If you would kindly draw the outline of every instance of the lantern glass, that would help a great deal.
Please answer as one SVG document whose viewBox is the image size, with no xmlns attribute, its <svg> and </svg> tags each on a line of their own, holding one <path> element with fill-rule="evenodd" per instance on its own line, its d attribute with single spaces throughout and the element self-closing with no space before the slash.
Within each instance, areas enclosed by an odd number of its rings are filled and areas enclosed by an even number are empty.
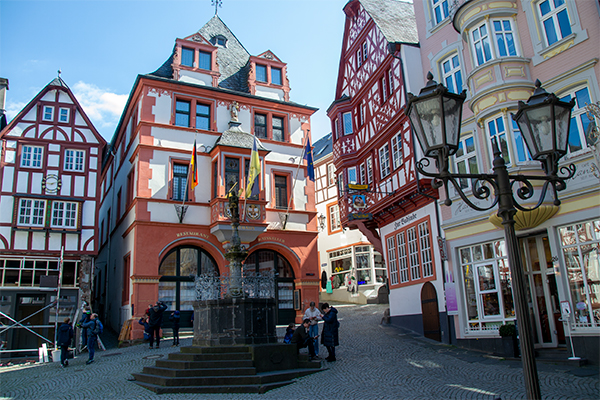
<svg viewBox="0 0 600 400">
<path fill-rule="evenodd" d="M 444 111 L 445 128 L 446 138 L 446 143 L 449 147 L 449 155 L 453 155 L 457 151 L 460 133 L 460 125 L 462 109 L 462 99 L 457 99 L 453 97 L 443 97 Z"/>
<path fill-rule="evenodd" d="M 525 111 L 530 129 L 531 138 L 526 142 L 530 143 L 534 143 L 534 149 L 529 148 L 533 159 L 537 159 L 543 155 L 553 151 L 554 146 L 553 133 L 552 106 L 548 104 L 547 106 L 532 108 Z"/>
<path fill-rule="evenodd" d="M 566 154 L 567 150 L 569 133 L 571 111 L 571 107 L 568 102 L 566 106 L 559 104 L 555 104 L 555 118 L 556 140 L 556 151 L 562 155 Z"/>
<path fill-rule="evenodd" d="M 440 106 L 440 98 L 437 96 L 414 102 L 414 107 L 415 111 L 411 114 L 417 118 L 410 118 L 414 125 L 416 123 L 421 127 L 417 131 L 418 138 L 426 156 L 433 155 L 437 153 L 436 149 L 444 144 L 443 127 L 442 119 L 443 119 L 442 109 Z"/>
</svg>

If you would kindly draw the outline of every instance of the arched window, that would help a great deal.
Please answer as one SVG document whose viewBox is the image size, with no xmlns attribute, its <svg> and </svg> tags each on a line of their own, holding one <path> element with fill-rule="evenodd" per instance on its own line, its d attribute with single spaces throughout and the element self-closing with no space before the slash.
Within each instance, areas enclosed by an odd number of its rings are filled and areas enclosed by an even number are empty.
<svg viewBox="0 0 600 400">
<path fill-rule="evenodd" d="M 277 252 L 272 250 L 259 250 L 250 254 L 245 261 L 244 266 L 244 271 L 253 271 L 261 274 L 274 269 L 275 273 L 276 297 L 277 308 L 278 310 L 276 318 L 278 324 L 288 324 L 295 321 L 295 313 L 293 300 L 294 288 L 294 271 L 287 259 Z"/>
<path fill-rule="evenodd" d="M 181 314 L 181 327 L 191 326 L 191 316 L 193 312 L 193 303 L 195 300 L 195 292 L 194 281 L 196 276 L 202 273 L 213 272 L 218 272 L 217 264 L 209 253 L 198 247 L 186 246 L 181 246 L 170 251 L 162 260 L 159 267 L 159 273 L 160 277 L 158 299 L 164 302 L 168 307 L 168 311 L 165 316 L 170 315 L 170 311 L 179 310 Z"/>
</svg>

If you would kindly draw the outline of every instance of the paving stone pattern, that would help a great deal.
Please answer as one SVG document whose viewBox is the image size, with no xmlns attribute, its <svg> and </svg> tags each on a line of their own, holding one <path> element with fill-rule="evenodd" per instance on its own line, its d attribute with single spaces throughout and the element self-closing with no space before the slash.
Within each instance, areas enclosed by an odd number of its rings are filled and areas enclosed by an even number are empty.
<svg viewBox="0 0 600 400">
<path fill-rule="evenodd" d="M 324 371 L 298 379 L 296 383 L 261 394 L 175 394 L 157 395 L 129 381 L 131 372 L 140 372 L 144 366 L 153 366 L 157 356 L 167 357 L 168 353 L 177 351 L 168 340 L 163 341 L 160 349 L 149 350 L 146 344 L 121 349 L 111 348 L 105 352 L 96 351 L 96 362 L 86 366 L 87 353 L 71 360 L 68 368 L 62 369 L 58 363 L 13 366 L 0 368 L 0 395 L 2 399 L 157 399 L 165 400 L 178 399 L 308 399 L 487 399 L 526 399 L 520 361 L 491 358 L 479 353 L 441 344 L 389 326 L 379 325 L 386 305 L 339 305 L 340 333 L 340 345 L 337 349 L 337 363 L 323 362 Z M 600 399 L 598 368 L 591 366 L 575 368 L 557 364 L 537 362 L 543 399 Z M 183 345 L 191 345 L 191 338 L 181 340 Z M 319 353 L 323 358 L 328 354 L 322 346 Z"/>
</svg>

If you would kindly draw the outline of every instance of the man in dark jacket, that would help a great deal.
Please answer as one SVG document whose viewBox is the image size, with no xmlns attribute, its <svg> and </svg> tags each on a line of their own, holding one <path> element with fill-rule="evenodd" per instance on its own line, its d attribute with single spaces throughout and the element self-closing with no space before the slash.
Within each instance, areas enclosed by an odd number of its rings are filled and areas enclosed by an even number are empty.
<svg viewBox="0 0 600 400">
<path fill-rule="evenodd" d="M 68 367 L 68 350 L 74 335 L 73 329 L 71 325 L 71 321 L 68 317 L 64 319 L 64 323 L 59 327 L 57 338 L 57 344 L 61 349 L 61 357 L 60 361 L 62 367 Z"/>
<path fill-rule="evenodd" d="M 79 328 L 81 328 L 83 324 L 89 322 L 90 320 L 91 312 L 89 308 L 85 308 L 83 312 L 82 318 L 80 320 L 76 325 Z M 81 335 L 80 350 L 81 351 L 83 351 L 87 345 L 88 338 L 86 329 L 82 329 Z"/>
<path fill-rule="evenodd" d="M 180 318 L 180 313 L 177 309 L 170 315 L 169 319 L 172 323 L 173 337 L 173 346 L 179 346 L 179 340 Z"/>
<path fill-rule="evenodd" d="M 94 331 L 98 322 L 97 317 L 98 317 L 96 313 L 92 313 L 89 321 L 81 325 L 87 330 L 88 343 L 87 343 L 89 355 L 89 358 L 86 364 L 90 364 L 94 362 L 95 347 L 97 342 L 98 336 Z"/>
<path fill-rule="evenodd" d="M 314 338 L 311 337 L 309 333 L 310 319 L 304 319 L 303 324 L 295 330 L 290 343 L 297 345 L 297 353 L 301 348 L 308 347 L 309 352 L 309 356 L 311 360 L 317 358 L 314 348 L 314 341 L 318 336 L 318 335 Z"/>
<path fill-rule="evenodd" d="M 163 314 L 167 307 L 163 302 L 157 301 L 155 305 L 151 308 L 148 314 L 149 316 L 149 324 L 151 337 L 150 338 L 150 344 L 149 348 L 153 350 L 154 339 L 156 336 L 156 348 L 159 348 L 160 344 L 160 331 L 162 323 L 163 318 Z"/>
<path fill-rule="evenodd" d="M 322 318 L 324 322 L 324 325 L 322 331 L 321 342 L 327 349 L 329 353 L 328 357 L 325 359 L 328 361 L 336 361 L 335 351 L 335 347 L 339 345 L 338 331 L 339 325 L 337 318 L 338 310 L 326 303 L 324 303 L 321 310 L 325 313 Z"/>
</svg>

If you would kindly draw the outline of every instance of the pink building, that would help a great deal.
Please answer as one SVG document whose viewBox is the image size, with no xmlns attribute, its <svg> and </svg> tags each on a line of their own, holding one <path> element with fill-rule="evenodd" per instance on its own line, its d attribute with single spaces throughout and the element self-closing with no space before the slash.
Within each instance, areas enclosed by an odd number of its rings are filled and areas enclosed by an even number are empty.
<svg viewBox="0 0 600 400">
<path fill-rule="evenodd" d="M 519 101 L 527 101 L 534 88 L 534 81 L 539 78 L 545 90 L 567 100 L 576 99 L 570 126 L 569 152 L 561 161 L 562 165 L 574 164 L 578 172 L 560 195 L 562 206 L 553 206 L 551 197 L 537 212 L 519 212 L 516 217 L 528 285 L 530 310 L 536 348 L 570 346 L 568 336 L 572 338 L 576 355 L 583 355 L 598 363 L 600 327 L 600 276 L 598 253 L 600 239 L 598 131 L 598 119 L 586 113 L 586 105 L 599 101 L 600 51 L 596 38 L 600 37 L 599 5 L 597 1 L 551 0 L 484 0 L 462 1 L 440 0 L 414 0 L 424 77 L 431 70 L 436 80 L 455 92 L 467 90 L 461 134 L 461 147 L 451 161 L 454 172 L 476 173 L 491 170 L 491 138 L 498 138 L 510 172 L 529 174 L 542 173 L 539 162 L 531 160 L 521 135 L 510 114 L 516 112 Z M 515 321 L 511 287 L 502 229 L 495 214 L 473 211 L 452 191 L 452 207 L 442 206 L 442 225 L 447 242 L 449 271 L 453 275 L 446 286 L 447 307 L 454 336 L 461 345 L 491 349 L 499 343 L 498 326 Z M 460 182 L 471 199 L 471 181 Z"/>
</svg>

